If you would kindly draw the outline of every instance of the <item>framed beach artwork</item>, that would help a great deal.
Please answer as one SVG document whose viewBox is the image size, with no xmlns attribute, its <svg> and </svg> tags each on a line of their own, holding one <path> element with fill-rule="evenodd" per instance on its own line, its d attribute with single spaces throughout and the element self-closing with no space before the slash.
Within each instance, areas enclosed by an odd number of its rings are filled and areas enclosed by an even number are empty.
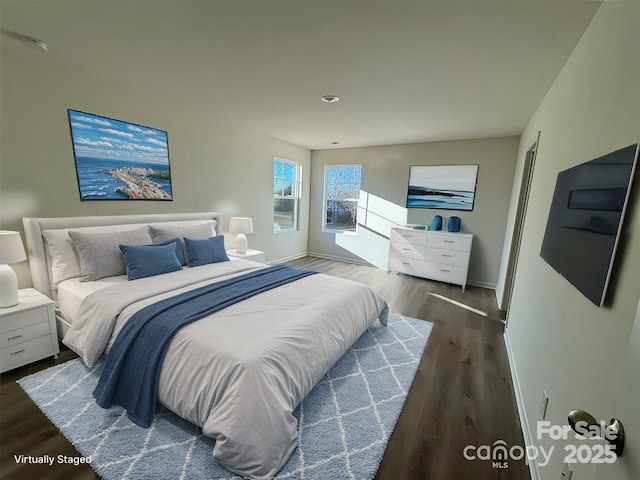
<svg viewBox="0 0 640 480">
<path fill-rule="evenodd" d="M 152 128 L 70 109 L 68 115 L 75 160 L 77 178 L 81 200 L 173 200 L 170 170 L 167 132 Z"/>
<path fill-rule="evenodd" d="M 473 211 L 478 169 L 478 165 L 447 165 L 445 166 L 410 166 L 410 172 L 406 208 L 424 208 Z"/>
</svg>

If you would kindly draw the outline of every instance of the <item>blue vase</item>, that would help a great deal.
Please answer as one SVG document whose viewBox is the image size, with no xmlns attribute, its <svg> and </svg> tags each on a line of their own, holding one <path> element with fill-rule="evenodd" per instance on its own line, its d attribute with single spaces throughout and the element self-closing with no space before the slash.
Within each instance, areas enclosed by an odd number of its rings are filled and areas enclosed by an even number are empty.
<svg viewBox="0 0 640 480">
<path fill-rule="evenodd" d="M 441 230 L 442 228 L 442 218 L 440 215 L 436 215 L 433 220 L 431 224 L 429 229 L 432 230 Z"/>
<path fill-rule="evenodd" d="M 456 216 L 453 216 L 448 219 L 448 223 L 447 228 L 449 232 L 459 232 L 460 230 L 461 222 L 460 218 Z"/>
</svg>

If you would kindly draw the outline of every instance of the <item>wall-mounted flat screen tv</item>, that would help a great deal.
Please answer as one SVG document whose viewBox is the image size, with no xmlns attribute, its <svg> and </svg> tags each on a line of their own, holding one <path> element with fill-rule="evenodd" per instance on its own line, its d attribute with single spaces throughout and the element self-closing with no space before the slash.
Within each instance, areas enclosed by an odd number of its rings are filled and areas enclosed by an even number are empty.
<svg viewBox="0 0 640 480">
<path fill-rule="evenodd" d="M 173 200 L 169 162 L 168 139 L 167 132 L 153 128 L 79 111 L 69 109 L 68 114 L 75 160 L 77 178 L 81 200 Z"/>
<path fill-rule="evenodd" d="M 622 229 L 625 211 L 631 199 L 631 192 L 638 156 L 638 144 L 635 144 L 560 172 L 558 176 L 541 250 L 541 257 L 592 302 L 600 308 L 604 303 L 606 294 Z"/>
</svg>

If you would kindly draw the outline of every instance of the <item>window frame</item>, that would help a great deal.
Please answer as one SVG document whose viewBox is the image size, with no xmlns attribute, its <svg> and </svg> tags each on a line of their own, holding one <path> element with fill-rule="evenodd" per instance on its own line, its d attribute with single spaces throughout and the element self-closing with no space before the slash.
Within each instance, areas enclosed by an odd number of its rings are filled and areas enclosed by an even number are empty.
<svg viewBox="0 0 640 480">
<path fill-rule="evenodd" d="M 324 167 L 323 190 L 323 201 L 322 224 L 322 232 L 327 233 L 338 233 L 348 235 L 357 235 L 359 228 L 358 215 L 359 217 L 359 210 L 360 192 L 362 188 L 362 164 L 354 163 L 349 163 L 347 164 L 325 164 Z M 360 178 L 357 198 L 347 198 L 349 199 L 335 197 L 329 198 L 328 191 L 328 169 L 337 167 L 360 167 Z M 355 230 L 347 230 L 339 228 L 329 228 L 327 224 L 327 212 L 328 202 L 332 200 L 344 202 L 345 201 L 353 202 L 355 205 Z"/>
<path fill-rule="evenodd" d="M 296 161 L 285 159 L 281 157 L 273 157 L 273 167 L 272 174 L 274 183 L 273 206 L 273 211 L 275 216 L 276 199 L 289 200 L 294 199 L 293 227 L 289 228 L 275 228 L 276 221 L 274 221 L 273 233 L 276 234 L 299 231 L 299 207 L 302 196 L 302 164 Z M 276 162 L 281 162 L 292 165 L 294 167 L 295 175 L 292 186 L 291 194 L 287 195 L 282 194 L 278 196 L 275 192 L 276 175 L 275 170 L 275 166 Z"/>
</svg>

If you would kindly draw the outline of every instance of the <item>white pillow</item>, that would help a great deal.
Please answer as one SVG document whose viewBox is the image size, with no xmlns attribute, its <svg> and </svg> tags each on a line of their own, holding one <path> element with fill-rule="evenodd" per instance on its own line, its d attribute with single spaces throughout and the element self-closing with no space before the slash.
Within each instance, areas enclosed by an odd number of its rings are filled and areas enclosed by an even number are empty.
<svg viewBox="0 0 640 480">
<path fill-rule="evenodd" d="M 59 283 L 67 279 L 80 277 L 82 275 L 79 260 L 68 232 L 71 230 L 87 233 L 99 233 L 134 230 L 144 226 L 144 224 L 123 224 L 123 225 L 84 227 L 68 229 L 53 229 L 45 230 L 41 233 L 46 241 L 46 248 L 47 260 L 51 273 L 51 279 L 52 287 L 55 291 Z"/>
<path fill-rule="evenodd" d="M 46 241 L 47 254 L 52 276 L 51 280 L 53 289 L 57 289 L 58 284 L 65 280 L 81 276 L 79 261 L 74 249 L 72 242 L 67 229 L 62 229 L 58 230 L 45 230 L 41 233 Z"/>
<path fill-rule="evenodd" d="M 103 278 L 126 274 L 127 269 L 120 245 L 130 245 L 130 246 L 151 244 L 151 238 L 147 225 L 134 230 L 97 233 L 88 233 L 75 230 L 68 231 L 79 259 L 81 272 L 81 281 L 94 281 Z"/>
<path fill-rule="evenodd" d="M 175 238 L 180 240 L 183 249 L 185 262 L 188 258 L 186 246 L 184 241 L 184 237 L 193 238 L 209 238 L 216 235 L 215 229 L 217 222 L 213 220 L 207 221 L 196 220 L 194 221 L 170 222 L 153 223 L 149 225 L 149 230 L 154 244 L 162 243 Z"/>
<path fill-rule="evenodd" d="M 175 233 L 176 234 L 173 238 L 182 238 L 189 235 L 184 232 L 191 232 L 202 231 L 203 226 L 207 226 L 211 229 L 206 230 L 210 237 L 217 235 L 215 231 L 217 223 L 215 220 L 191 220 L 189 221 L 163 222 L 151 223 L 148 224 L 153 238 L 155 230 L 157 235 L 164 234 L 170 235 Z M 168 241 L 170 238 L 166 238 Z"/>
</svg>

